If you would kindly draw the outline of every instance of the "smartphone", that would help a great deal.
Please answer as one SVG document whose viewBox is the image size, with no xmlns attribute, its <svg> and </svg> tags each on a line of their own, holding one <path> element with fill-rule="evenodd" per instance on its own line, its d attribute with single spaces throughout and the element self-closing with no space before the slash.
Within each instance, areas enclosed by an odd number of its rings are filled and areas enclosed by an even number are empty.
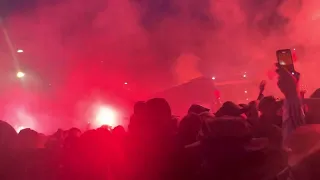
<svg viewBox="0 0 320 180">
<path fill-rule="evenodd" d="M 280 65 L 286 69 L 295 77 L 296 77 L 298 81 L 300 78 L 300 73 L 296 72 L 294 66 L 293 54 L 291 50 L 289 49 L 283 49 L 281 50 L 277 50 L 276 53 L 278 64 Z"/>
<path fill-rule="evenodd" d="M 277 58 L 279 65 L 283 66 L 285 68 L 290 72 L 295 72 L 293 61 L 293 58 L 292 53 L 290 49 L 283 49 L 281 50 L 277 50 L 276 52 Z"/>
</svg>

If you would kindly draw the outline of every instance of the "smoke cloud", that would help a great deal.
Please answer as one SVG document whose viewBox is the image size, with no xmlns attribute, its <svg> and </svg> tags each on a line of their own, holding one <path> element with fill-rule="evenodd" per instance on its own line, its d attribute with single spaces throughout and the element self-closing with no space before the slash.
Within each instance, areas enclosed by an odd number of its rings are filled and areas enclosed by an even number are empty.
<svg viewBox="0 0 320 180">
<path fill-rule="evenodd" d="M 223 1 L 204 0 L 198 1 L 190 0 L 186 1 L 178 0 L 171 1 L 165 0 L 158 1 L 140 0 L 113 0 L 103 1 L 99 0 L 90 2 L 84 1 L 69 0 L 50 3 L 37 3 L 33 9 L 22 13 L 17 12 L 8 17 L 7 26 L 16 45 L 24 48 L 26 52 L 30 52 L 30 56 L 21 58 L 22 64 L 37 68 L 38 73 L 47 75 L 49 79 L 65 80 L 64 84 L 82 84 L 78 82 L 72 82 L 77 79 L 91 81 L 95 81 L 107 78 L 110 81 L 119 81 L 128 79 L 144 86 L 166 86 L 176 84 L 176 75 L 174 66 L 181 55 L 188 53 L 194 54 L 201 59 L 196 66 L 205 75 L 226 67 L 231 67 L 237 69 L 239 65 L 248 64 L 256 64 L 257 59 L 264 59 L 267 54 L 273 53 L 273 46 L 278 37 L 279 29 L 270 20 L 277 11 L 277 0 L 266 1 L 258 6 L 249 0 Z M 265 64 L 271 63 L 265 59 Z M 102 73 L 94 69 L 101 69 Z M 158 81 L 157 85 L 151 82 Z M 86 77 L 79 76 L 84 73 Z"/>
<path fill-rule="evenodd" d="M 302 82 L 310 87 L 311 92 L 318 86 L 317 81 L 311 73 L 318 73 L 317 69 L 319 54 L 317 50 L 320 38 L 319 32 L 320 28 L 320 3 L 316 0 L 267 0 L 263 1 L 247 0 L 145 0 L 96 0 L 92 1 L 78 0 L 55 1 L 48 3 L 43 3 L 39 1 L 23 11 L 14 11 L 6 17 L 4 24 L 8 31 L 12 40 L 17 48 L 23 48 L 26 52 L 19 57 L 20 66 L 31 69 L 37 73 L 44 84 L 51 84 L 52 99 L 64 101 L 71 99 L 75 101 L 84 94 L 88 93 L 95 89 L 109 89 L 116 90 L 126 82 L 132 82 L 132 89 L 136 90 L 135 96 L 140 97 L 148 92 L 152 92 L 169 87 L 201 75 L 228 78 L 229 74 L 246 71 L 256 77 L 253 82 L 266 78 L 275 61 L 275 50 L 282 48 L 297 48 L 298 58 L 298 69 L 303 73 Z M 196 60 L 184 58 L 186 54 L 192 55 Z"/>
</svg>

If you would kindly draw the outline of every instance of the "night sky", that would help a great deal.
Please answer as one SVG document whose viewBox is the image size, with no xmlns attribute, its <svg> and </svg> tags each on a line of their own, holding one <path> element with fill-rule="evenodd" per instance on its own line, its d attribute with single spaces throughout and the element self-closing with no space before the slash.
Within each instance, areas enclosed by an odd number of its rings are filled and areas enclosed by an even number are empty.
<svg viewBox="0 0 320 180">
<path fill-rule="evenodd" d="M 86 108 L 101 101 L 117 104 L 130 109 L 133 102 L 140 100 L 162 90 L 187 82 L 200 76 L 215 77 L 216 82 L 232 82 L 243 78 L 244 73 L 252 88 L 239 91 L 252 93 L 256 99 L 256 87 L 262 79 L 270 80 L 267 89 L 274 94 L 278 89 L 269 72 L 274 72 L 275 54 L 276 49 L 290 48 L 305 49 L 304 55 L 298 55 L 301 64 L 296 63 L 296 67 L 301 67 L 302 83 L 310 85 L 314 89 L 319 86 L 317 76 L 312 73 L 318 73 L 319 46 L 320 36 L 318 0 L 154 0 L 0 0 L 0 16 L 3 18 L 0 35 L 0 105 L 8 109 L 3 119 L 16 115 L 17 107 L 23 106 L 31 109 L 30 114 L 44 121 L 42 125 L 52 128 L 52 122 L 62 122 L 58 126 L 62 125 L 65 119 L 58 121 L 57 116 L 76 114 L 84 119 Z M 13 46 L 13 52 L 17 58 L 17 64 L 13 59 L 3 29 L 7 31 Z M 16 73 L 20 70 L 26 73 L 26 77 L 22 79 L 16 78 Z M 24 53 L 15 53 L 19 49 L 23 49 Z"/>
<path fill-rule="evenodd" d="M 68 82 L 74 74 L 90 81 L 98 76 L 110 76 L 110 81 L 120 83 L 127 81 L 134 82 L 135 85 L 153 89 L 158 89 L 176 84 L 176 78 L 173 72 L 179 56 L 184 53 L 193 53 L 201 60 L 195 64 L 202 75 L 208 75 L 225 65 L 242 66 L 247 63 L 246 56 L 234 58 L 227 53 L 222 52 L 229 48 L 233 50 L 233 45 L 229 45 L 230 42 L 218 38 L 209 42 L 208 37 L 221 33 L 227 22 L 218 18 L 219 14 L 212 13 L 212 5 L 214 1 L 206 0 L 134 0 L 114 2 L 97 0 L 92 2 L 71 0 L 67 1 L 53 0 L 46 3 L 35 0 L 2 0 L 0 6 L 0 13 L 5 19 L 4 23 L 15 46 L 23 48 L 25 52 L 19 59 L 22 67 L 40 76 L 43 81 L 61 86 Z M 245 20 L 241 27 L 259 34 L 259 36 L 268 36 L 271 32 L 280 30 L 288 21 L 276 12 L 281 0 L 264 1 L 260 0 L 240 0 L 237 5 L 246 13 L 242 16 Z M 121 25 L 112 27 L 112 23 L 117 24 L 131 19 L 124 17 L 113 18 L 113 14 L 127 6 L 128 2 L 137 15 L 134 19 L 134 25 Z M 100 25 L 101 13 L 105 13 L 104 18 L 109 19 L 106 25 Z M 217 43 L 222 49 L 212 54 L 210 48 L 214 48 Z M 139 28 L 132 33 L 126 32 L 131 28 Z M 216 60 L 215 56 L 222 57 L 224 62 Z M 5 47 L 3 39 L 1 39 L 1 46 Z M 78 75 L 82 73 L 86 74 L 85 77 Z M 110 52 L 104 51 L 111 48 Z M 102 81 L 99 77 L 96 81 Z"/>
</svg>

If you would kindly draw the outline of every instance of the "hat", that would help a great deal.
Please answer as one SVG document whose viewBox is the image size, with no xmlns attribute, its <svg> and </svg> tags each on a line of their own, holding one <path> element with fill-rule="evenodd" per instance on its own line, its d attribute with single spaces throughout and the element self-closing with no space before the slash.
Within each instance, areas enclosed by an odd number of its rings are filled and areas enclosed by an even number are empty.
<svg viewBox="0 0 320 180">
<path fill-rule="evenodd" d="M 192 104 L 188 110 L 188 113 L 191 113 L 200 114 L 204 112 L 208 112 L 211 110 L 209 109 L 197 104 Z"/>
<path fill-rule="evenodd" d="M 214 114 L 213 114 L 209 112 L 204 112 L 200 114 L 199 113 L 199 118 L 200 116 L 201 120 L 205 120 L 209 121 L 214 119 L 215 118 Z"/>
<path fill-rule="evenodd" d="M 229 116 L 239 116 L 247 111 L 247 108 L 240 107 L 240 106 L 230 101 L 226 101 L 222 106 L 215 114 L 216 117 Z"/>
</svg>

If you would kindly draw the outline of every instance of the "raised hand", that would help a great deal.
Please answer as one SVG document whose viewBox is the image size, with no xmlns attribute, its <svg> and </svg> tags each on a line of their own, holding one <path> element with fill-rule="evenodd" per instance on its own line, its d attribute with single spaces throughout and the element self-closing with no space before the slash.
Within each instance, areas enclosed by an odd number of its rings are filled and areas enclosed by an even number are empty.
<svg viewBox="0 0 320 180">
<path fill-rule="evenodd" d="M 265 90 L 266 82 L 267 81 L 263 80 L 260 82 L 259 88 L 261 93 Z"/>
<path fill-rule="evenodd" d="M 305 95 L 307 92 L 306 88 L 303 86 L 301 86 L 300 89 L 300 95 L 303 99 L 305 96 Z"/>
</svg>

